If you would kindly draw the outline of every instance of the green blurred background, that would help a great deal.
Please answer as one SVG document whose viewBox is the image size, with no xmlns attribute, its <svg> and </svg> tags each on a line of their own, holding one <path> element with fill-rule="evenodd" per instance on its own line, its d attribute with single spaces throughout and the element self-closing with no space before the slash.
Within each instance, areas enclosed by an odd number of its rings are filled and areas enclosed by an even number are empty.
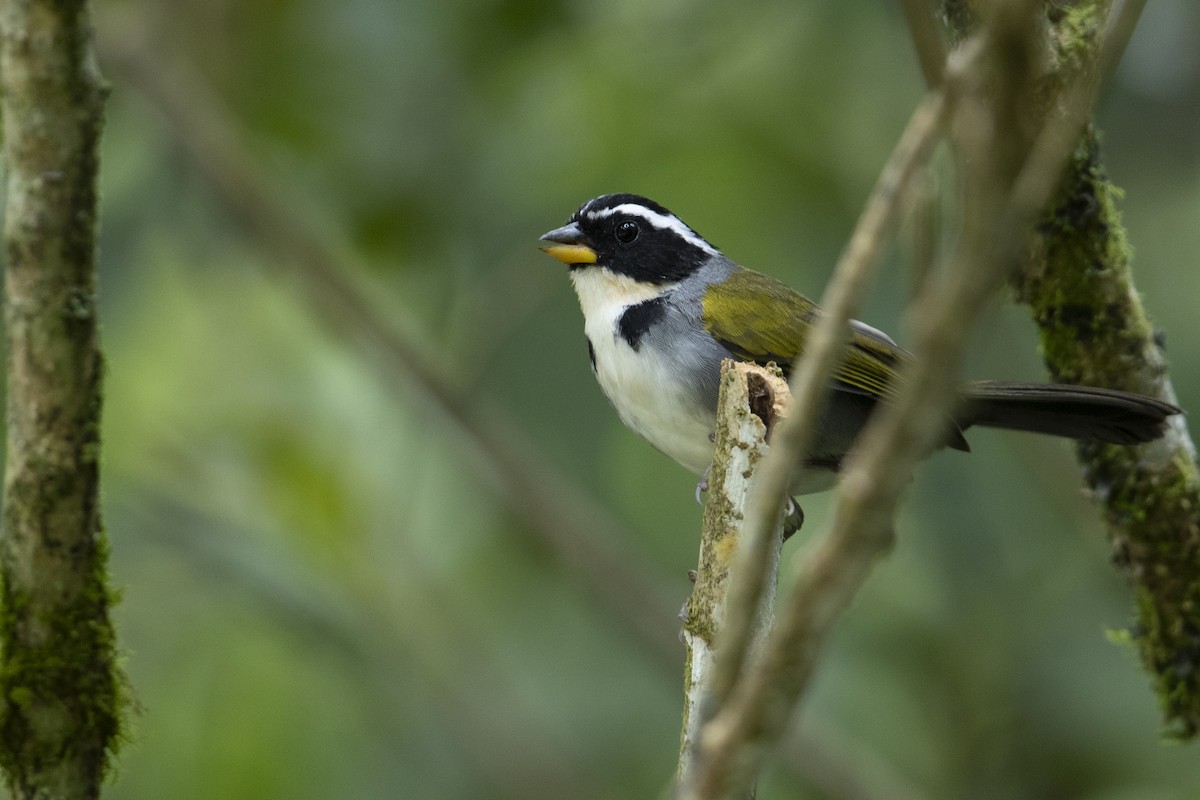
<svg viewBox="0 0 1200 800">
<path fill-rule="evenodd" d="M 125 593 L 115 615 L 138 710 L 107 795 L 114 798 L 652 798 L 667 789 L 677 751 L 683 649 L 673 637 L 696 558 L 700 509 L 691 497 L 695 479 L 620 426 L 589 373 L 579 312 L 563 267 L 537 251 L 537 237 L 600 192 L 639 191 L 665 204 L 732 256 L 818 297 L 874 179 L 923 89 L 898 3 L 747 3 L 334 0 L 98 0 L 102 66 L 114 88 L 103 150 L 101 275 L 108 370 L 103 491 L 115 581 Z M 923 467 L 899 517 L 897 550 L 880 565 L 834 637 L 789 746 L 764 777 L 760 798 L 1200 798 L 1200 761 L 1194 747 L 1162 743 L 1155 698 L 1132 650 L 1109 639 L 1131 622 L 1129 590 L 1112 567 L 1099 515 L 1083 496 L 1068 443 L 975 431 L 972 454 L 944 453 Z M 1121 187 L 1140 288 L 1166 340 L 1182 405 L 1200 404 L 1195 306 L 1200 294 L 1200 7 L 1190 0 L 1152 2 L 1100 110 L 1107 164 Z M 376 343 L 331 320 L 301 266 L 314 241 L 347 268 L 385 322 L 416 346 L 521 466 L 497 460 Z M 1044 373 L 1023 311 L 1002 304 L 982 326 L 966 371 L 971 377 L 1032 378 Z M 265 235 L 192 154 L 204 144 L 248 152 L 251 180 L 312 239 Z M 863 317 L 907 340 L 901 314 L 912 281 L 903 238 L 887 263 Z M 146 86 L 176 69 L 193 75 L 167 95 L 195 118 L 180 124 Z M 598 532 L 630 574 L 613 577 L 583 546 Z M 662 601 L 616 610 L 628 579 L 650 584 Z M 828 520 L 828 497 L 806 502 L 809 531 Z M 554 505 L 582 524 L 530 523 Z"/>
</svg>

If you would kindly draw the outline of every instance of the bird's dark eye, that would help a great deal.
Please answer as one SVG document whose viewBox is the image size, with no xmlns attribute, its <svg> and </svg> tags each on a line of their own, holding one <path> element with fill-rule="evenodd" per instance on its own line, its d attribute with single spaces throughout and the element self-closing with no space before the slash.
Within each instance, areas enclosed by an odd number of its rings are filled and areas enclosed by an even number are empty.
<svg viewBox="0 0 1200 800">
<path fill-rule="evenodd" d="M 641 232 L 639 226 L 635 221 L 629 220 L 625 220 L 618 223 L 615 229 L 615 236 L 618 242 L 626 245 L 630 244 L 636 240 Z"/>
</svg>

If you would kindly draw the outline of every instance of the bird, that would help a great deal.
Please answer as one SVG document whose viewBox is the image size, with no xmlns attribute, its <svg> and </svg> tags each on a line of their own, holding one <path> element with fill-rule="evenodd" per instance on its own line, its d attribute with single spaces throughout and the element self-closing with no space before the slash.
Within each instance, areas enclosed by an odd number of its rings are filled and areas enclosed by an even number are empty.
<svg viewBox="0 0 1200 800">
<path fill-rule="evenodd" d="M 696 475 L 705 476 L 711 462 L 721 363 L 726 359 L 775 365 L 788 372 L 802 356 L 821 311 L 814 301 L 776 279 L 737 264 L 661 204 L 635 194 L 615 192 L 588 200 L 561 226 L 540 236 L 542 251 L 566 265 L 582 311 L 590 364 L 600 387 L 626 426 Z M 974 380 L 959 386 L 959 401 L 947 419 L 943 446 L 968 452 L 964 431 L 974 426 L 1009 429 L 1124 445 L 1148 442 L 1164 434 L 1168 418 L 1182 410 L 1159 399 L 1114 389 L 1064 384 Z M 832 376 L 829 395 L 816 423 L 808 453 L 792 475 L 791 494 L 804 496 L 833 488 L 855 442 L 873 412 L 896 395 L 904 368 L 914 358 L 883 331 L 852 319 L 850 336 Z"/>
</svg>

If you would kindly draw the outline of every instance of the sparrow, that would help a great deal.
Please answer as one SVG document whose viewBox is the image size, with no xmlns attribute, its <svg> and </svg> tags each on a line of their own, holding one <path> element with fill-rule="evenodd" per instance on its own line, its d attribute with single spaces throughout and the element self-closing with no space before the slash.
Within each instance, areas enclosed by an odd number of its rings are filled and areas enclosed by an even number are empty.
<svg viewBox="0 0 1200 800">
<path fill-rule="evenodd" d="M 602 195 L 584 203 L 563 226 L 541 235 L 541 250 L 566 265 L 582 311 L 590 361 L 600 387 L 627 426 L 690 471 L 703 476 L 711 462 L 720 370 L 723 359 L 776 365 L 788 372 L 802 357 L 821 310 L 812 300 L 777 280 L 737 264 L 666 208 L 642 196 L 621 193 Z M 945 447 L 969 451 L 963 432 L 974 426 L 1009 429 L 1124 445 L 1148 442 L 1163 435 L 1168 417 L 1181 411 L 1170 403 L 1134 393 L 1088 386 L 976 380 L 959 387 L 960 400 L 946 422 Z M 879 329 L 851 320 L 851 337 L 840 357 L 804 463 L 796 468 L 791 493 L 801 495 L 832 489 L 859 434 L 875 410 L 894 396 L 906 364 L 914 358 Z"/>
</svg>

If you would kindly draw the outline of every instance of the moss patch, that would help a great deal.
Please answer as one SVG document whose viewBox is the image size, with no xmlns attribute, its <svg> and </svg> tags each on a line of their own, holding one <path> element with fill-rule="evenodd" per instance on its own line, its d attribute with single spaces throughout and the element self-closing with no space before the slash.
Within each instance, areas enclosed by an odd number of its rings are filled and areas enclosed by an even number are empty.
<svg viewBox="0 0 1200 800">
<path fill-rule="evenodd" d="M 1121 194 L 1108 180 L 1100 163 L 1098 137 L 1090 130 L 1080 144 L 1052 209 L 1045 215 L 1023 269 L 1013 282 L 1019 300 L 1028 306 L 1038 327 L 1043 357 L 1055 381 L 1117 388 L 1160 396 L 1166 367 L 1152 327 L 1131 280 L 1131 250 L 1116 206 Z M 1163 443 L 1136 448 L 1084 443 L 1077 449 L 1086 484 L 1103 506 L 1113 550 L 1113 561 L 1134 587 L 1136 621 L 1130 631 L 1145 666 L 1154 678 L 1169 735 L 1190 739 L 1200 730 L 1200 483 L 1194 462 L 1181 446 L 1162 456 Z"/>
</svg>

